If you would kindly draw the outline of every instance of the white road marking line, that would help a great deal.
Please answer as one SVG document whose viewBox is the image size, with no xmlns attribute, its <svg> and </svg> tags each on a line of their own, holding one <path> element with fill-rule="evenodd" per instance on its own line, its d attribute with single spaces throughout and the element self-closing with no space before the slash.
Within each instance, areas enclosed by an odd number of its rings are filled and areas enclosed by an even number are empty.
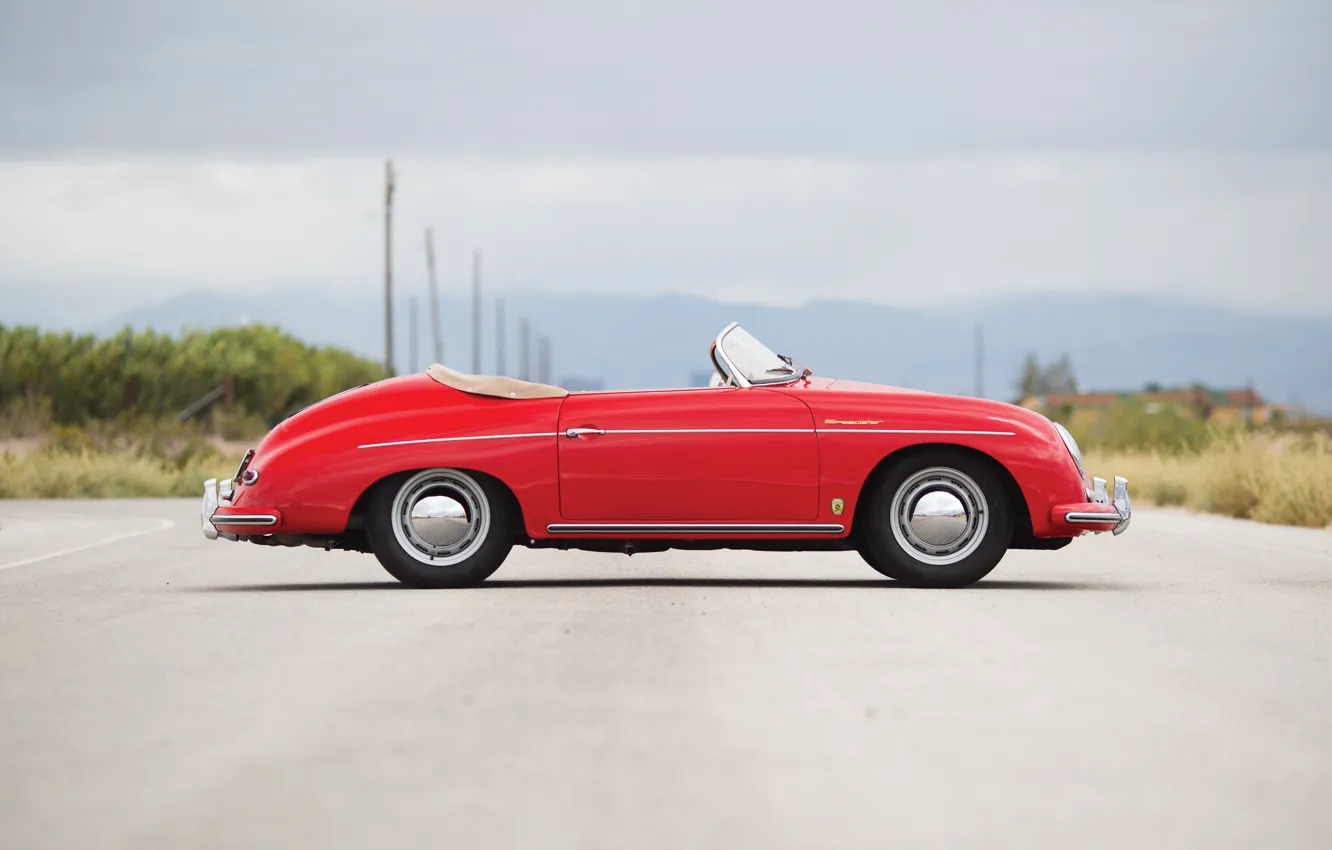
<svg viewBox="0 0 1332 850">
<path fill-rule="evenodd" d="M 160 520 L 158 525 L 152 528 L 135 531 L 112 536 L 95 542 L 0 565 L 0 570 L 26 565 L 80 552 L 128 539 L 168 529 L 175 526 L 175 522 L 168 520 Z"/>
</svg>

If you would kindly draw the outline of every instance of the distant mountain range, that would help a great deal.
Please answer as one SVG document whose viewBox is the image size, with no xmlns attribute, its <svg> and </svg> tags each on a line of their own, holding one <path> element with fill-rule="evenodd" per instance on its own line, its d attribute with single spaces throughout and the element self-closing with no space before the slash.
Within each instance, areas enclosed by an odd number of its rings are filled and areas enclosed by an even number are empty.
<svg viewBox="0 0 1332 850">
<path fill-rule="evenodd" d="M 1031 352 L 1045 361 L 1066 352 L 1071 356 L 1081 388 L 1099 390 L 1140 389 L 1144 384 L 1183 385 L 1198 381 L 1214 386 L 1252 386 L 1271 402 L 1303 404 L 1318 412 L 1332 412 L 1332 319 L 1287 318 L 1150 298 L 1123 296 L 1022 296 L 983 304 L 961 303 L 942 308 L 904 309 L 860 302 L 820 300 L 796 308 L 730 303 L 689 296 L 650 297 L 506 293 L 506 372 L 518 373 L 518 318 L 526 316 L 533 330 L 531 357 L 535 371 L 537 334 L 551 338 L 554 380 L 583 376 L 603 380 L 608 388 L 686 386 L 695 372 L 708 370 L 707 346 L 725 324 L 735 319 L 778 352 L 791 354 L 820 374 L 962 394 L 974 392 L 976 326 L 984 327 L 984 396 L 1011 400 L 1021 361 Z M 282 291 L 245 298 L 204 292 L 175 297 L 76 330 L 110 334 L 126 325 L 174 332 L 186 327 L 212 328 L 247 321 L 275 324 L 308 341 L 344 347 L 374 359 L 383 359 L 383 301 L 308 291 Z M 446 362 L 455 369 L 472 370 L 470 301 L 449 296 L 442 301 Z M 482 328 L 482 372 L 496 371 L 495 303 L 487 299 Z M 403 299 L 396 307 L 395 336 L 399 372 L 410 368 L 408 311 Z M 430 361 L 429 313 L 423 300 L 418 318 L 418 368 Z"/>
</svg>

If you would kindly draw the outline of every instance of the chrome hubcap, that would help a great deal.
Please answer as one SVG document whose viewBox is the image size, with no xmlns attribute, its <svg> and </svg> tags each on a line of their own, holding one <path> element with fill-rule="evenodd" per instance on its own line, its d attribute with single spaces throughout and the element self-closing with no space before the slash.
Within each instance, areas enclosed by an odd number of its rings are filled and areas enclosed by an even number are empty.
<svg viewBox="0 0 1332 850">
<path fill-rule="evenodd" d="M 975 551 L 985 536 L 989 519 L 983 492 L 973 479 L 957 470 L 940 467 L 919 471 L 903 482 L 894 496 L 891 507 L 894 537 L 905 552 L 922 563 L 933 565 L 947 565 L 961 561 Z"/>
<path fill-rule="evenodd" d="M 394 533 L 398 542 L 410 556 L 423 563 L 441 567 L 452 566 L 468 559 L 484 541 L 490 525 L 489 507 L 481 488 L 473 478 L 459 471 L 439 469 L 418 473 L 401 487 L 393 503 Z"/>
</svg>

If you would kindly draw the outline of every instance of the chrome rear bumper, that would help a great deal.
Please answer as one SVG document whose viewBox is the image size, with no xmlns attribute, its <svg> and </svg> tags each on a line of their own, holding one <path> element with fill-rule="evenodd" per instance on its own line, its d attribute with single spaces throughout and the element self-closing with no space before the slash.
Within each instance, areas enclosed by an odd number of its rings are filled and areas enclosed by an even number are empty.
<svg viewBox="0 0 1332 850">
<path fill-rule="evenodd" d="M 201 529 L 206 539 L 215 540 L 221 535 L 212 522 L 212 518 L 217 509 L 224 501 L 223 490 L 217 479 L 208 479 L 204 484 L 204 489 L 201 507 Z M 225 501 L 230 502 L 232 482 L 228 480 L 223 483 L 225 487 Z"/>
<path fill-rule="evenodd" d="M 204 490 L 201 507 L 201 526 L 203 534 L 208 540 L 227 539 L 233 541 L 237 539 L 234 535 L 219 532 L 212 520 L 219 506 L 231 503 L 233 483 L 230 479 L 220 482 L 216 479 L 208 479 L 204 484 Z"/>
<path fill-rule="evenodd" d="M 233 527 L 270 527 L 277 525 L 278 519 L 275 515 L 262 510 L 246 514 L 226 514 L 218 515 L 219 508 L 230 507 L 234 491 L 234 481 L 228 480 L 207 479 L 204 484 L 200 516 L 202 533 L 206 539 L 213 540 L 222 539 L 236 542 L 240 538 L 237 534 L 219 530 L 218 524 Z"/>
</svg>

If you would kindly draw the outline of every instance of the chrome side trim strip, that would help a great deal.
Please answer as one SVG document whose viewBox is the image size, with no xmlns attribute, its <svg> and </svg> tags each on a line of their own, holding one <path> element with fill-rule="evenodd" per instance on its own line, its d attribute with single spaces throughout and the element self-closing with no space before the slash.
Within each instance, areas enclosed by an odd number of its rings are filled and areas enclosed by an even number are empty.
<svg viewBox="0 0 1332 850">
<path fill-rule="evenodd" d="M 805 428 L 787 429 L 759 428 L 701 428 L 697 429 L 608 429 L 600 433 L 609 434 L 714 434 L 732 433 L 736 434 L 767 433 L 817 433 L 812 429 Z"/>
<path fill-rule="evenodd" d="M 1072 524 L 1103 524 L 1114 525 L 1119 523 L 1123 518 L 1118 514 L 1079 512 L 1069 512 L 1065 517 L 1065 521 Z"/>
<path fill-rule="evenodd" d="M 601 432 L 605 435 L 624 434 L 646 435 L 651 434 L 771 434 L 794 433 L 834 434 L 860 433 L 867 434 L 923 435 L 997 436 L 1015 436 L 1015 432 L 1006 431 L 951 430 L 905 429 L 815 429 L 729 428 L 699 428 L 695 429 L 607 429 Z M 358 445 L 357 449 L 368 449 L 411 445 L 508 439 L 559 437 L 559 432 L 543 432 L 430 438 L 384 442 Z"/>
<path fill-rule="evenodd" d="M 215 514 L 209 519 L 215 525 L 254 526 L 273 526 L 277 524 L 277 517 L 270 515 L 221 515 Z"/>
<path fill-rule="evenodd" d="M 819 434 L 856 433 L 918 435 L 967 435 L 990 436 L 1015 436 L 1015 432 L 1007 431 L 932 430 L 912 429 L 820 429 L 798 428 L 783 429 L 779 428 L 688 428 L 684 429 L 607 429 L 603 430 L 587 429 L 591 432 L 607 435 L 618 434 L 724 434 L 728 433 L 743 434 L 763 434 L 808 433 Z"/>
<path fill-rule="evenodd" d="M 1008 431 L 959 430 L 898 429 L 819 429 L 816 433 L 856 433 L 879 434 L 916 435 L 956 435 L 979 436 L 1016 436 L 1016 432 Z"/>
<path fill-rule="evenodd" d="M 364 449 L 437 443 L 476 441 L 488 440 L 557 437 L 557 433 L 552 432 L 548 433 L 522 433 L 431 438 L 396 441 L 358 445 L 357 449 Z"/>
<path fill-rule="evenodd" d="M 839 534 L 845 532 L 845 526 L 837 524 L 806 523 L 802 524 L 782 523 L 757 523 L 739 524 L 717 523 L 555 523 L 547 525 L 547 532 L 553 534 L 644 534 L 648 533 L 693 534 Z"/>
</svg>

